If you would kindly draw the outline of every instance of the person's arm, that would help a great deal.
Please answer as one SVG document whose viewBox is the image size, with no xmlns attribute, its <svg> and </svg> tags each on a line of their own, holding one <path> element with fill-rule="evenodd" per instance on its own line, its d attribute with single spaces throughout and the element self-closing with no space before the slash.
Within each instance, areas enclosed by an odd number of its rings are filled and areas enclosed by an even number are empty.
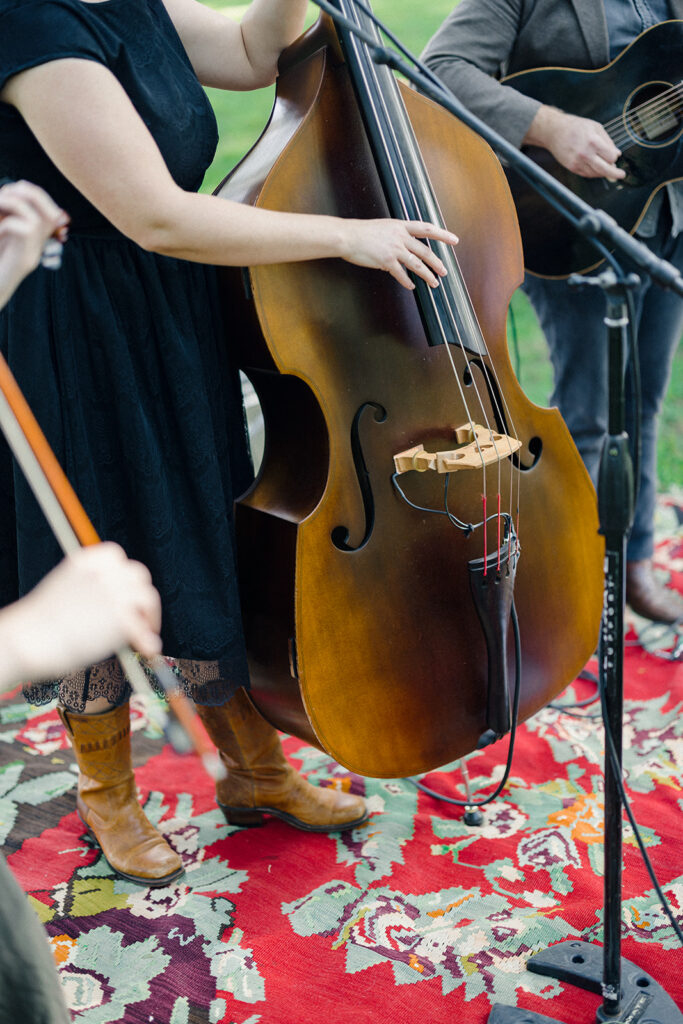
<svg viewBox="0 0 683 1024">
<path fill-rule="evenodd" d="M 38 266 L 45 242 L 55 232 L 65 228 L 69 218 L 42 189 L 28 182 L 20 181 L 3 185 L 0 189 L 0 309 L 4 306 L 16 288 L 26 275 Z"/>
<path fill-rule="evenodd" d="M 430 40 L 421 56 L 423 60 L 465 106 L 512 144 L 519 147 L 541 105 L 538 101 L 500 83 L 497 78 L 511 56 L 522 21 L 523 0 L 461 0 Z"/>
<path fill-rule="evenodd" d="M 614 165 L 621 154 L 599 122 L 569 114 L 526 96 L 511 85 L 503 84 L 495 77 L 510 58 L 521 24 L 522 0 L 462 0 L 431 39 L 422 58 L 465 106 L 515 146 L 534 145 L 548 149 L 558 162 L 574 173 L 587 177 L 605 177 L 611 180 L 623 178 L 626 172 Z"/>
<path fill-rule="evenodd" d="M 300 35 L 303 29 L 308 0 L 254 0 L 248 7 L 239 24 L 233 19 L 196 0 L 163 0 L 187 52 L 199 80 L 202 84 L 224 89 L 245 90 L 267 86 L 275 82 L 279 57 L 282 51 Z"/>
<path fill-rule="evenodd" d="M 159 632 L 161 621 L 160 599 L 148 571 L 142 564 L 129 560 L 121 548 L 110 542 L 78 550 L 69 556 L 24 598 L 0 610 L 0 691 L 21 682 L 56 678 L 108 657 L 126 643 L 145 656 L 152 656 L 161 652 Z"/>
<path fill-rule="evenodd" d="M 67 57 L 27 69 L 11 77 L 0 94 L 0 98 L 16 107 L 56 166 L 117 228 L 144 248 L 162 254 L 205 263 L 243 266 L 335 257 L 363 266 L 387 271 L 406 288 L 413 288 L 406 267 L 434 287 L 446 270 L 437 255 L 419 239 L 430 238 L 454 245 L 456 236 L 433 225 L 393 220 L 358 220 L 263 210 L 211 196 L 185 192 L 175 184 L 153 139 L 121 85 L 107 68 L 94 61 Z"/>
</svg>

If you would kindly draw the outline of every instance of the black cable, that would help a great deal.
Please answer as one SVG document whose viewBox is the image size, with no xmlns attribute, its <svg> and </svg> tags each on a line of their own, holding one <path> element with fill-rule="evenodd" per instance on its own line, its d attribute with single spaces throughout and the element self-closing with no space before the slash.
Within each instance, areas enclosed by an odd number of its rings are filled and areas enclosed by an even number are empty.
<svg viewBox="0 0 683 1024">
<path fill-rule="evenodd" d="M 439 515 L 443 515 L 447 516 L 452 525 L 461 530 L 468 536 L 472 533 L 474 529 L 484 524 L 471 524 L 465 523 L 457 518 L 447 507 L 443 510 L 419 505 L 411 501 L 400 486 L 398 482 L 398 478 L 400 474 L 397 472 L 392 475 L 392 482 L 400 497 L 412 508 L 418 511 Z"/>
<path fill-rule="evenodd" d="M 680 634 L 674 646 L 668 656 L 667 660 L 672 661 L 678 661 L 683 660 L 683 634 Z"/>
<path fill-rule="evenodd" d="M 395 472 L 392 476 L 392 483 L 402 500 L 413 509 L 427 513 L 447 516 L 452 525 L 459 529 L 468 537 L 477 529 L 499 518 L 504 521 L 504 536 L 506 540 L 512 532 L 512 518 L 508 512 L 494 512 L 478 523 L 466 523 L 459 519 L 448 507 L 448 485 L 450 473 L 445 474 L 444 489 L 444 509 L 441 509 L 419 505 L 409 499 L 405 492 L 398 483 L 399 472 Z"/>
<path fill-rule="evenodd" d="M 634 647 L 639 646 L 644 647 L 650 655 L 669 662 L 683 661 L 683 632 L 679 634 L 676 629 L 676 623 L 669 625 L 653 621 L 643 628 L 637 640 L 625 641 L 625 647 Z M 648 634 L 656 630 L 662 630 L 664 635 L 669 631 L 674 641 L 671 651 L 651 649 L 646 645 L 650 642 Z"/>
<path fill-rule="evenodd" d="M 512 350 L 514 370 L 517 379 L 521 387 L 521 357 L 517 330 L 516 319 L 512 303 L 509 304 L 508 311 L 508 321 L 510 329 L 508 335 L 508 341 Z"/>
<path fill-rule="evenodd" d="M 576 719 L 590 721 L 598 721 L 602 718 L 601 713 L 589 714 L 576 712 L 568 708 L 561 708 L 554 705 L 548 705 L 552 708 L 560 712 Z M 592 700 L 597 700 L 597 697 Z"/>
<path fill-rule="evenodd" d="M 635 302 L 631 291 L 627 289 L 626 296 L 628 307 L 628 371 L 632 394 L 634 431 L 632 441 L 633 480 L 634 482 L 633 507 L 635 511 L 640 487 L 641 440 L 642 393 L 641 388 L 640 359 L 636 323 Z"/>
<path fill-rule="evenodd" d="M 676 934 L 683 945 L 683 933 L 675 919 L 658 882 L 630 806 L 623 782 L 622 774 L 607 714 L 604 691 L 600 679 L 592 673 L 583 670 L 579 677 L 588 679 L 597 684 L 598 691 L 597 696 L 567 707 L 551 703 L 550 707 L 576 718 L 603 719 L 607 743 L 607 747 L 618 788 L 621 802 L 626 812 L 648 873 L 652 881 L 657 894 L 667 915 L 671 921 Z M 569 708 L 583 706 L 592 703 L 597 699 L 601 701 L 601 715 L 582 715 L 573 713 Z M 680 644 L 683 649 L 683 636 Z"/>
<path fill-rule="evenodd" d="M 596 691 L 595 695 L 582 700 L 564 704 L 554 702 L 550 702 L 547 706 L 553 709 L 579 719 L 591 720 L 601 718 L 600 714 L 593 715 L 581 714 L 577 714 L 574 709 L 587 707 L 599 700 L 599 679 L 594 673 L 590 672 L 584 668 L 576 678 L 594 683 L 596 686 Z"/>
<path fill-rule="evenodd" d="M 658 881 L 631 808 L 626 792 L 623 780 L 622 769 L 611 730 L 606 703 L 606 697 L 603 685 L 599 687 L 607 748 L 612 767 L 612 771 L 619 791 L 620 800 L 626 812 L 648 873 L 664 910 L 670 921 L 673 929 L 683 946 L 683 931 L 676 920 Z"/>
<path fill-rule="evenodd" d="M 515 683 L 508 755 L 505 769 L 502 779 L 493 794 L 480 800 L 461 800 L 448 797 L 428 788 L 415 777 L 407 777 L 406 781 L 412 783 L 417 789 L 438 800 L 458 806 L 469 808 L 484 806 L 498 797 L 506 785 L 510 772 L 513 758 L 518 719 L 519 704 L 521 688 L 521 643 L 518 620 L 514 600 L 511 609 L 511 619 L 513 628 L 515 652 Z"/>
</svg>

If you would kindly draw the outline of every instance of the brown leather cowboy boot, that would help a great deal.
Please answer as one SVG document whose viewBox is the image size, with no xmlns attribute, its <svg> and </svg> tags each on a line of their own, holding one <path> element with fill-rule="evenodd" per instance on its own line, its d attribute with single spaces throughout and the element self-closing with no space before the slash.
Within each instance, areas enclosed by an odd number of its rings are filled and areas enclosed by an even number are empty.
<svg viewBox="0 0 683 1024">
<path fill-rule="evenodd" d="M 666 623 L 673 623 L 683 619 L 683 598 L 678 592 L 659 583 L 656 579 L 650 558 L 636 561 L 628 561 L 626 565 L 626 601 L 635 613 L 651 620 Z"/>
<path fill-rule="evenodd" d="M 129 704 L 125 703 L 106 713 L 90 715 L 76 714 L 59 706 L 58 712 L 70 738 L 79 769 L 77 808 L 80 818 L 99 845 L 110 866 L 125 879 L 151 887 L 165 886 L 183 874 L 182 861 L 148 820 L 138 801 L 131 757 Z"/>
<path fill-rule="evenodd" d="M 314 787 L 302 778 L 285 758 L 277 731 L 257 712 L 244 689 L 240 689 L 227 703 L 219 707 L 197 706 L 197 711 L 227 770 L 227 777 L 216 784 L 217 802 L 229 823 L 252 826 L 264 824 L 264 814 L 274 815 L 294 826 L 308 831 L 321 832 L 349 829 L 364 823 L 369 816 L 363 799 L 334 789 Z"/>
</svg>

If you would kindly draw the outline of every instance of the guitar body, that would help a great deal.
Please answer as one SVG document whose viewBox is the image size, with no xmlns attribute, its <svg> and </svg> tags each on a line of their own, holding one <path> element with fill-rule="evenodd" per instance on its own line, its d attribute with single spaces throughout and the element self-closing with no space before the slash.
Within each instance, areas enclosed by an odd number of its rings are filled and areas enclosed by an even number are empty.
<svg viewBox="0 0 683 1024">
<path fill-rule="evenodd" d="M 597 70 L 546 68 L 517 73 L 502 80 L 526 95 L 570 113 L 610 125 L 611 133 L 623 153 L 617 164 L 627 172 L 626 178 L 614 183 L 602 178 L 588 179 L 574 174 L 558 164 L 546 149 L 525 146 L 524 152 L 585 202 L 610 214 L 624 230 L 634 232 L 657 191 L 669 182 L 683 177 L 683 21 L 673 19 L 646 30 L 608 66 Z M 522 179 L 512 168 L 506 170 L 519 218 L 526 270 L 540 277 L 559 278 L 592 269 L 601 262 L 596 249 Z"/>
</svg>

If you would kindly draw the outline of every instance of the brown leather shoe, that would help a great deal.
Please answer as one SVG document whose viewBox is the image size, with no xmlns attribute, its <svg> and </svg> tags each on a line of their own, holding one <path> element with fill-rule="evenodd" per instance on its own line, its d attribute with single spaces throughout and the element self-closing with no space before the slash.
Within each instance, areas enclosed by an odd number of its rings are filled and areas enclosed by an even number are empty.
<svg viewBox="0 0 683 1024">
<path fill-rule="evenodd" d="M 184 871 L 181 859 L 148 820 L 138 801 L 131 758 L 129 704 L 125 704 L 103 714 L 79 715 L 59 707 L 58 712 L 70 738 L 79 768 L 77 807 L 79 815 L 90 833 L 98 843 L 107 861 L 117 874 L 130 881 L 153 887 L 165 886 L 178 878 Z"/>
<path fill-rule="evenodd" d="M 650 559 L 635 561 L 628 561 L 626 567 L 626 601 L 635 613 L 648 619 L 665 623 L 673 623 L 683 619 L 683 598 L 678 592 L 659 583 L 655 577 Z"/>
<path fill-rule="evenodd" d="M 197 706 L 197 710 L 229 774 L 216 785 L 217 801 L 228 821 L 233 824 L 254 826 L 264 824 L 264 814 L 273 815 L 300 829 L 316 832 L 344 830 L 358 826 L 367 820 L 368 813 L 363 799 L 334 789 L 314 787 L 301 777 L 285 758 L 277 731 L 257 712 L 244 689 L 240 689 L 227 703 L 219 707 Z"/>
</svg>

